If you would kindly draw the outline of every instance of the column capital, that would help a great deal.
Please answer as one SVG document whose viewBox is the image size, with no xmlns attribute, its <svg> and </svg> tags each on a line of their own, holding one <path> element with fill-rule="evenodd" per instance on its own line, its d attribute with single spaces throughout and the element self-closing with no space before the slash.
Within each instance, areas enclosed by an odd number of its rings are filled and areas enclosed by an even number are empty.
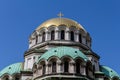
<svg viewBox="0 0 120 80">
<path fill-rule="evenodd" d="M 61 65 L 59 64 L 63 63 L 61 61 L 57 61 L 57 64 Z"/>
<path fill-rule="evenodd" d="M 74 65 L 75 63 L 76 62 L 73 61 L 69 62 L 70 64 Z"/>
<path fill-rule="evenodd" d="M 55 32 L 60 32 L 60 30 L 55 30 Z"/>
<path fill-rule="evenodd" d="M 68 30 L 64 31 L 67 33 L 70 33 L 70 31 Z"/>
</svg>

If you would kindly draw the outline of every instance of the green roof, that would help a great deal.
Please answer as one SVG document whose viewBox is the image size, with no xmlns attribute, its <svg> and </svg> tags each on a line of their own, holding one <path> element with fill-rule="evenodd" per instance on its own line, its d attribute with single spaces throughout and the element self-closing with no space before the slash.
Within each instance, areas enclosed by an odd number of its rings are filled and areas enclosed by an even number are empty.
<svg viewBox="0 0 120 80">
<path fill-rule="evenodd" d="M 23 63 L 17 63 L 10 65 L 5 68 L 4 69 L 0 71 L 0 76 L 4 76 L 2 75 L 7 74 L 12 75 L 16 73 L 20 73 L 21 70 L 22 72 L 23 67 Z"/>
<path fill-rule="evenodd" d="M 49 50 L 40 57 L 39 56 L 38 62 L 43 59 L 47 60 L 51 57 L 54 56 L 60 58 L 62 58 L 64 56 L 69 56 L 74 59 L 78 57 L 82 58 L 82 59 L 86 61 L 89 59 L 83 54 L 85 53 L 83 53 L 78 49 L 77 49 L 70 47 L 62 47 L 64 46 L 61 47 L 53 48 Z"/>
<path fill-rule="evenodd" d="M 118 73 L 114 71 L 114 70 L 109 67 L 105 66 L 100 66 L 101 71 L 107 76 L 111 78 L 116 77 L 114 76 L 119 77 Z"/>
</svg>

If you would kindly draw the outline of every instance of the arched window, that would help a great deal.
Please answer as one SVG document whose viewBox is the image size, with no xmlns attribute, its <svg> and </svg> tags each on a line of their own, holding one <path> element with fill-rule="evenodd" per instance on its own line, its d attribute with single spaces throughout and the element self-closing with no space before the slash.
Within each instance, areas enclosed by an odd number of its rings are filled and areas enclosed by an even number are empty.
<svg viewBox="0 0 120 80">
<path fill-rule="evenodd" d="M 52 71 L 53 73 L 56 72 L 56 62 L 52 62 Z"/>
<path fill-rule="evenodd" d="M 88 43 L 88 41 L 86 37 L 86 46 Z"/>
<path fill-rule="evenodd" d="M 119 80 L 119 78 L 117 77 L 113 77 L 113 79 L 111 80 Z"/>
<path fill-rule="evenodd" d="M 46 41 L 45 40 L 45 32 L 43 32 L 42 37 L 42 42 Z"/>
<path fill-rule="evenodd" d="M 77 59 L 76 64 L 76 73 L 80 73 L 80 63 Z"/>
<path fill-rule="evenodd" d="M 55 31 L 51 31 L 51 40 L 54 40 L 55 36 Z"/>
<path fill-rule="evenodd" d="M 66 61 L 64 63 L 64 72 L 68 72 L 69 68 L 69 63 L 70 62 Z"/>
<path fill-rule="evenodd" d="M 104 80 L 109 80 L 109 78 L 107 77 L 105 77 Z"/>
<path fill-rule="evenodd" d="M 91 77 L 92 79 L 93 75 L 93 67 L 91 62 L 87 62 L 86 68 L 86 72 L 87 76 Z"/>
<path fill-rule="evenodd" d="M 82 37 L 80 33 L 79 36 L 79 42 L 82 43 Z"/>
<path fill-rule="evenodd" d="M 64 40 L 65 38 L 65 31 L 63 29 L 61 32 L 61 39 Z"/>
<path fill-rule="evenodd" d="M 71 41 L 74 41 L 74 32 L 72 30 L 70 33 L 71 37 L 70 35 Z"/>
<path fill-rule="evenodd" d="M 7 80 L 9 80 L 9 78 L 4 79 Z"/>
<path fill-rule="evenodd" d="M 42 67 L 43 67 L 42 73 L 45 74 L 45 64 L 44 63 Z"/>
<path fill-rule="evenodd" d="M 16 80 L 20 80 L 17 76 L 15 79 Z"/>
</svg>

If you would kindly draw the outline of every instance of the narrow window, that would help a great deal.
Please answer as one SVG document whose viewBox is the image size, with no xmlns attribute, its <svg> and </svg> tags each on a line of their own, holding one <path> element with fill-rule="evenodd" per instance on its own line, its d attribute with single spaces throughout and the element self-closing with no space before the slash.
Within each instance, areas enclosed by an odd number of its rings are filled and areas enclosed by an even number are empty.
<svg viewBox="0 0 120 80">
<path fill-rule="evenodd" d="M 74 32 L 72 31 L 70 32 L 71 36 L 71 41 L 74 41 Z"/>
<path fill-rule="evenodd" d="M 45 40 L 45 32 L 43 32 L 42 37 L 42 42 L 46 41 Z"/>
<path fill-rule="evenodd" d="M 5 80 L 9 80 L 7 77 Z"/>
<path fill-rule="evenodd" d="M 56 72 L 56 62 L 53 62 L 52 65 L 52 72 Z"/>
<path fill-rule="evenodd" d="M 64 64 L 64 72 L 68 72 L 69 68 L 69 64 L 68 61 L 65 61 Z"/>
<path fill-rule="evenodd" d="M 79 36 L 79 42 L 82 43 L 82 37 L 80 33 Z"/>
<path fill-rule="evenodd" d="M 86 39 L 86 46 L 88 44 L 87 37 Z"/>
<path fill-rule="evenodd" d="M 54 40 L 55 34 L 55 32 L 53 31 L 51 31 L 51 40 Z"/>
<path fill-rule="evenodd" d="M 43 64 L 43 74 L 45 74 L 45 64 Z"/>
<path fill-rule="evenodd" d="M 36 35 L 36 45 L 38 41 L 38 35 Z"/>
<path fill-rule="evenodd" d="M 80 62 L 77 61 L 76 64 L 76 73 L 80 73 Z"/>
<path fill-rule="evenodd" d="M 19 80 L 18 76 L 17 78 L 16 76 L 15 80 Z"/>
<path fill-rule="evenodd" d="M 65 36 L 65 31 L 63 29 L 61 32 L 61 39 L 64 40 Z"/>
</svg>

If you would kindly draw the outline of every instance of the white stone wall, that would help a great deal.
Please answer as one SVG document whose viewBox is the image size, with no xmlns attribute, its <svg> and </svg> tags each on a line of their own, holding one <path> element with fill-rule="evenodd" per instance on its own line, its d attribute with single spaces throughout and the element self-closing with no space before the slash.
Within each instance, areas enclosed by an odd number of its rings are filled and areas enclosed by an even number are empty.
<svg viewBox="0 0 120 80">
<path fill-rule="evenodd" d="M 25 57 L 24 70 L 32 70 L 33 65 L 37 60 L 40 55 L 35 53 L 34 53 L 32 54 L 31 54 L 27 56 L 25 56 Z"/>
</svg>

